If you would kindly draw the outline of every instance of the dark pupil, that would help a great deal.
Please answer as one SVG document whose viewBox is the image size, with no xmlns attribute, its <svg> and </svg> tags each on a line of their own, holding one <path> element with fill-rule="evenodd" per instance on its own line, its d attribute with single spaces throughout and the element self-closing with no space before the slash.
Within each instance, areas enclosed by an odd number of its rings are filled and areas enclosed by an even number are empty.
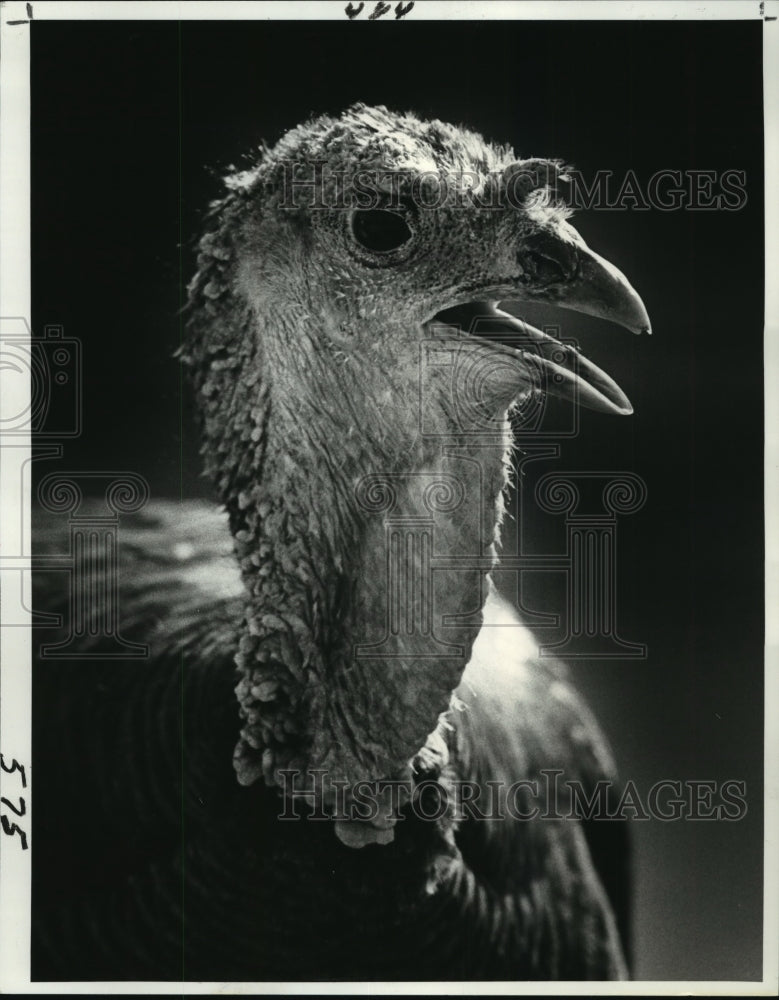
<svg viewBox="0 0 779 1000">
<path fill-rule="evenodd" d="M 379 210 L 356 211 L 353 220 L 353 232 L 358 242 L 367 249 L 377 252 L 386 252 L 397 248 L 404 244 L 412 235 L 408 226 L 402 217 L 392 212 Z"/>
</svg>

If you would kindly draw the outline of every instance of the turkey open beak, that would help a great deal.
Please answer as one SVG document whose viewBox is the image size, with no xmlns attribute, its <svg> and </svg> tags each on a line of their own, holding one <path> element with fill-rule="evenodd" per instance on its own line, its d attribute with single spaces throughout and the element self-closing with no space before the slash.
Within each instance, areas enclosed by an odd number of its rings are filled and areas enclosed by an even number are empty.
<svg viewBox="0 0 779 1000">
<path fill-rule="evenodd" d="M 548 231 L 538 232 L 524 241 L 517 257 L 522 272 L 515 290 L 501 298 L 550 304 L 614 322 L 636 333 L 651 333 L 650 321 L 642 300 L 619 269 L 590 250 L 572 227 L 565 225 L 562 229 L 568 239 Z M 520 319 L 498 308 L 495 300 L 485 300 L 455 307 L 438 314 L 435 321 L 459 326 L 464 334 L 488 340 L 503 354 L 510 353 L 523 373 L 541 377 L 541 386 L 549 393 L 602 412 L 625 415 L 633 412 L 630 402 L 614 380 L 571 346 L 563 344 Z"/>
</svg>

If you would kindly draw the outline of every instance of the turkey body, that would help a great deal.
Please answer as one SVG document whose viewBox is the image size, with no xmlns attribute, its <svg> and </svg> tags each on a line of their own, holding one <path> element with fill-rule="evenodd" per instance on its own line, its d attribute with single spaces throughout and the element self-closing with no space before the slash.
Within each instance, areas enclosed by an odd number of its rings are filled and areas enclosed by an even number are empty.
<svg viewBox="0 0 779 1000">
<path fill-rule="evenodd" d="M 588 787 L 613 773 L 603 737 L 558 668 L 527 657 L 532 647 L 523 628 L 504 628 L 512 612 L 493 594 L 486 617 L 504 626 L 493 631 L 486 626 L 459 689 L 446 774 L 436 776 L 418 808 L 406 808 L 392 844 L 350 848 L 333 836 L 332 823 L 296 808 L 299 819 L 280 819 L 286 808 L 276 788 L 237 785 L 231 764 L 237 722 L 234 655 L 240 633 L 242 608 L 224 517 L 204 504 L 156 503 L 123 530 L 122 614 L 125 638 L 152 639 L 151 658 L 145 661 L 39 661 L 35 664 L 33 978 L 47 980 L 171 980 L 176 981 L 602 979 L 626 975 L 617 922 L 627 927 L 627 874 L 623 824 L 544 819 L 452 817 L 458 782 L 542 780 L 541 769 L 558 769 Z M 67 531 L 38 519 L 38 551 L 63 551 Z M 53 606 L 64 597 L 60 574 L 40 575 L 40 602 Z"/>
</svg>

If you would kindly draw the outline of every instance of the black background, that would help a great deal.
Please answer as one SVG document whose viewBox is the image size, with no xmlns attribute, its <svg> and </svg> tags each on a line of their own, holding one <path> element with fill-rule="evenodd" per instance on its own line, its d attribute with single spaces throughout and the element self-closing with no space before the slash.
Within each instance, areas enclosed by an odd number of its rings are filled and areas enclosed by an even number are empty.
<svg viewBox="0 0 779 1000">
<path fill-rule="evenodd" d="M 563 329 L 628 392 L 636 414 L 622 420 L 584 411 L 578 438 L 564 443 L 560 461 L 543 469 L 619 469 L 642 476 L 649 491 L 644 509 L 619 521 L 620 633 L 649 647 L 646 661 L 582 662 L 572 668 L 613 742 L 622 773 L 644 791 L 661 778 L 747 781 L 748 814 L 741 822 L 635 822 L 635 948 L 638 979 L 747 979 L 761 976 L 762 904 L 762 502 L 762 345 L 763 299 L 762 70 L 761 23 L 415 23 L 412 14 L 399 23 L 39 23 L 32 24 L 33 332 L 55 323 L 83 344 L 84 431 L 67 445 L 58 469 L 130 470 L 146 476 L 154 496 L 210 495 L 200 473 L 191 410 L 173 354 L 181 339 L 180 307 L 194 266 L 191 246 L 203 208 L 221 192 L 217 177 L 247 149 L 316 113 L 338 111 L 358 100 L 461 123 L 526 155 L 549 155 L 572 161 L 586 177 L 607 168 L 619 179 L 631 168 L 644 181 L 659 169 L 746 170 L 748 203 L 739 211 L 588 211 L 572 220 L 590 244 L 627 273 L 647 304 L 655 332 L 650 340 L 566 313 Z M 563 536 L 530 509 L 523 523 L 535 551 L 559 551 Z M 525 602 L 544 608 L 543 573 L 526 578 Z M 40 461 L 39 474 L 56 468 Z"/>
</svg>

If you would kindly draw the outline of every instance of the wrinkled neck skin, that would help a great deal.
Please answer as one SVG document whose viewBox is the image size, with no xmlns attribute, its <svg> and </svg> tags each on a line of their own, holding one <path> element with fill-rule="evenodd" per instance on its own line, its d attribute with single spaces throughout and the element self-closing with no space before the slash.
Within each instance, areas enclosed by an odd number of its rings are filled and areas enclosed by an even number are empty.
<svg viewBox="0 0 779 1000">
<path fill-rule="evenodd" d="M 441 726 L 479 630 L 502 506 L 509 438 L 505 400 L 488 436 L 458 433 L 462 419 L 452 399 L 451 352 L 427 358 L 421 328 L 376 329 L 372 356 L 351 350 L 349 340 L 323 318 L 303 315 L 298 307 L 265 308 L 247 313 L 244 357 L 217 355 L 206 376 L 205 452 L 230 474 L 211 467 L 228 510 L 248 600 L 245 629 L 237 658 L 241 678 L 237 690 L 243 724 L 234 762 L 239 782 L 289 786 L 288 769 L 301 771 L 294 788 L 317 787 L 328 801 L 335 782 L 343 785 L 408 775 L 411 761 L 445 757 Z M 451 340 L 452 353 L 469 349 L 462 341 Z M 314 769 L 325 774 L 311 782 Z"/>
</svg>

